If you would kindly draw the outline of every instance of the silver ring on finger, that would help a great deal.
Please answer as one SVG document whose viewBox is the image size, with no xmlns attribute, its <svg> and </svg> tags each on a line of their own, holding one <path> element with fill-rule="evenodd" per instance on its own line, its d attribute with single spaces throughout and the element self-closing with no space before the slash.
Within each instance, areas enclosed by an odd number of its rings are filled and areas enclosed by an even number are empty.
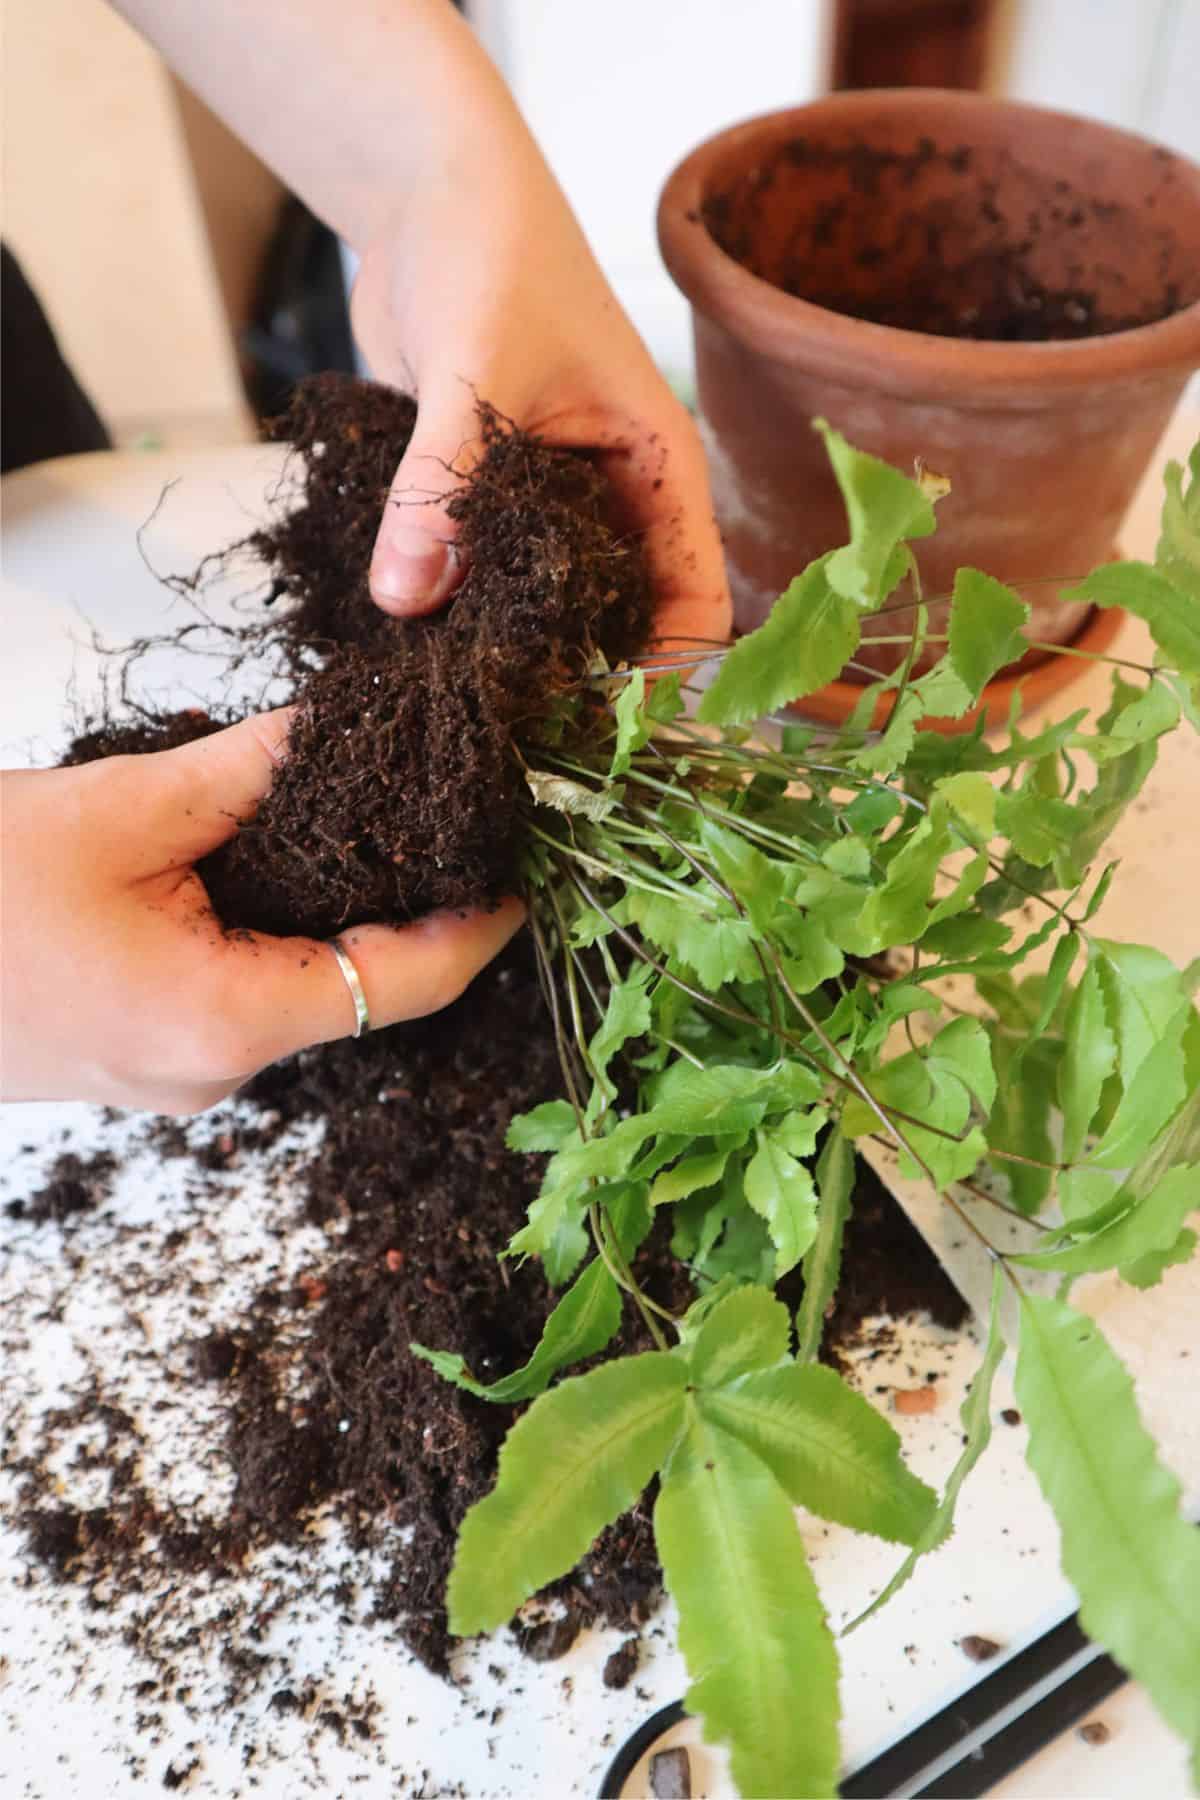
<svg viewBox="0 0 1200 1800">
<path fill-rule="evenodd" d="M 336 959 L 354 1004 L 356 1021 L 353 1037 L 358 1038 L 371 1029 L 368 1006 L 362 983 L 357 970 L 341 938 L 334 937 L 327 942 Z"/>
</svg>

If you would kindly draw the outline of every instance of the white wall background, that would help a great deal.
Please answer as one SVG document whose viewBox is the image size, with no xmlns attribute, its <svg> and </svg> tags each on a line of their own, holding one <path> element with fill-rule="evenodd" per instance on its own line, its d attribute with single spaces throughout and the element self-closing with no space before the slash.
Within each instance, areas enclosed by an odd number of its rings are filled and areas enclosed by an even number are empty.
<svg viewBox="0 0 1200 1800">
<path fill-rule="evenodd" d="M 1200 0 L 1022 0 L 1018 5 L 1006 86 L 1013 96 L 1083 114 L 1148 135 L 1200 161 Z"/>
</svg>

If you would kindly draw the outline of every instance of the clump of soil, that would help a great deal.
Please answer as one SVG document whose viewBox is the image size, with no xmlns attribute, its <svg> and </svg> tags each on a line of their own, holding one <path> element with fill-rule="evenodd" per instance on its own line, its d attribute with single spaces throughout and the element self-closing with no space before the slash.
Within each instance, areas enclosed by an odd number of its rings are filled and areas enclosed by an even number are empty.
<svg viewBox="0 0 1200 1800">
<path fill-rule="evenodd" d="M 1155 221 L 1152 191 L 1142 211 L 1096 199 L 1051 173 L 1019 163 L 1006 153 L 937 144 L 927 137 L 907 152 L 859 141 L 835 143 L 798 135 L 732 186 L 706 197 L 702 221 L 721 248 L 750 271 L 795 297 L 849 317 L 915 332 L 996 342 L 1070 340 L 1127 330 L 1166 318 L 1200 294 L 1200 269 L 1190 267 L 1165 219 Z"/>
<path fill-rule="evenodd" d="M 372 547 L 392 477 L 411 437 L 416 409 L 407 395 L 342 376 L 325 374 L 298 384 L 289 412 L 271 425 L 272 435 L 292 443 L 301 480 L 298 505 L 241 545 L 271 571 L 265 604 L 230 635 L 229 663 L 273 651 L 297 707 L 285 758 L 266 798 L 233 839 L 202 861 L 198 870 L 225 926 L 327 938 L 354 924 L 405 921 L 440 907 L 491 903 L 517 884 L 521 841 L 517 811 L 528 796 L 515 747 L 537 736 L 562 693 L 579 686 L 598 652 L 612 665 L 634 658 L 648 643 L 653 611 L 650 578 L 639 540 L 621 532 L 607 479 L 585 453 L 557 449 L 515 428 L 488 405 L 479 406 L 480 460 L 446 504 L 466 573 L 450 604 L 427 618 L 399 621 L 373 605 L 367 584 Z M 87 722 L 64 759 L 67 763 L 175 747 L 228 725 L 236 715 L 228 709 L 155 714 L 152 710 Z M 193 599 L 203 587 L 205 565 L 195 576 L 170 584 Z"/>
<path fill-rule="evenodd" d="M 9 1203 L 9 1216 L 24 1218 L 34 1223 L 52 1222 L 63 1225 L 75 1217 L 91 1210 L 106 1198 L 117 1170 L 117 1161 L 109 1151 L 101 1151 L 84 1158 L 72 1151 L 65 1151 L 55 1160 L 42 1187 L 26 1199 Z"/>
<path fill-rule="evenodd" d="M 301 484 L 298 502 L 267 528 L 251 537 L 246 547 L 272 572 L 272 587 L 266 599 L 291 666 L 299 677 L 311 669 L 314 659 L 343 644 L 386 654 L 395 649 L 403 629 L 371 602 L 366 581 L 375 537 L 397 464 L 409 444 L 417 416 L 413 398 L 388 387 L 330 373 L 296 384 L 286 412 L 266 425 L 268 437 L 294 446 Z"/>
<path fill-rule="evenodd" d="M 86 1515 L 77 1509 L 68 1507 L 30 1506 L 24 1515 L 27 1552 L 60 1577 L 65 1577 L 83 1552 Z"/>
<path fill-rule="evenodd" d="M 76 766 L 120 755 L 135 755 L 178 748 L 213 734 L 233 722 L 232 715 L 195 708 L 188 708 L 173 712 L 151 714 L 132 718 L 102 718 L 88 722 L 77 732 L 61 761 L 61 766 Z"/>
<path fill-rule="evenodd" d="M 620 1690 L 625 1688 L 636 1673 L 638 1665 L 638 1640 L 630 1637 L 607 1657 L 601 1674 L 605 1686 L 611 1689 Z"/>
<path fill-rule="evenodd" d="M 597 650 L 614 663 L 636 656 L 649 635 L 653 599 L 643 554 L 614 524 L 607 481 L 586 456 L 549 447 L 480 406 L 481 460 L 446 506 L 467 571 L 451 603 L 429 618 L 398 622 L 371 603 L 367 583 L 372 545 L 392 475 L 410 437 L 415 413 L 406 396 L 327 375 L 303 384 L 277 433 L 294 444 L 304 470 L 302 504 L 250 543 L 275 574 L 272 604 L 289 603 L 276 630 L 297 677 L 298 706 L 285 762 L 252 822 L 200 868 L 215 906 L 227 926 L 327 937 L 351 924 L 409 919 L 434 908 L 492 901 L 516 882 L 520 842 L 516 813 L 526 790 L 513 742 L 537 733 L 557 695 L 582 681 Z"/>
</svg>

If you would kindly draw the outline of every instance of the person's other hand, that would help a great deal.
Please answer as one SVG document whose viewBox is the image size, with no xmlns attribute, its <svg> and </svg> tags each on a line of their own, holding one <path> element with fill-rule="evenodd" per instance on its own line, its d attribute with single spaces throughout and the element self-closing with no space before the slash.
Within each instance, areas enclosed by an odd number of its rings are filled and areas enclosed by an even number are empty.
<svg viewBox="0 0 1200 1800">
<path fill-rule="evenodd" d="M 372 595 L 383 609 L 404 616 L 436 610 L 449 597 L 462 574 L 443 500 L 480 452 L 476 397 L 555 445 L 595 451 L 618 493 L 623 525 L 643 538 L 657 595 L 656 640 L 685 653 L 729 636 L 728 587 L 702 450 L 692 419 L 670 392 L 600 271 L 561 193 L 523 130 L 507 147 L 496 124 L 497 141 L 473 157 L 469 144 L 452 168 L 429 170 L 426 188 L 406 201 L 402 225 L 376 238 L 364 255 L 353 297 L 354 327 L 374 376 L 416 393 L 419 412 L 414 436 L 395 477 L 379 530 L 371 572 Z"/>
<path fill-rule="evenodd" d="M 223 931 L 193 864 L 233 833 L 264 795 L 285 745 L 289 714 L 284 710 L 258 716 L 183 748 L 65 769 L 4 774 L 2 799 L 4 932 L 1 983 L 0 1091 L 5 1099 L 75 1099 L 173 1113 L 198 1112 L 226 1096 L 262 1066 L 305 1046 L 350 1034 L 356 1026 L 355 1004 L 332 949 L 320 941 Z M 493 912 L 437 913 L 400 929 L 375 925 L 347 930 L 340 939 L 358 971 L 374 1027 L 424 1015 L 449 1004 L 519 928 L 524 910 L 512 899 Z"/>
<path fill-rule="evenodd" d="M 416 395 L 417 431 L 397 473 L 378 535 L 371 590 L 381 607 L 398 614 L 432 611 L 448 598 L 461 573 L 441 499 L 479 451 L 475 396 L 555 445 L 597 452 L 621 497 L 624 528 L 644 538 L 657 594 L 659 638 L 687 651 L 727 637 L 731 617 L 726 579 L 700 442 L 686 411 L 672 396 L 607 283 L 509 91 L 466 18 L 447 0 L 342 0 L 336 9 L 316 0 L 116 0 L 122 11 L 155 42 L 172 66 L 362 259 L 352 307 L 356 333 L 374 377 Z"/>
</svg>

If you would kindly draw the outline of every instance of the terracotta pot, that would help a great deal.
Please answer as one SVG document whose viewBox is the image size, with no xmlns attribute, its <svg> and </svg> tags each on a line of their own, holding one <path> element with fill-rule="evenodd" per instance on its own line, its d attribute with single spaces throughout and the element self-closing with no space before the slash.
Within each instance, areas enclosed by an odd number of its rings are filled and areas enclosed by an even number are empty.
<svg viewBox="0 0 1200 1800">
<path fill-rule="evenodd" d="M 672 173 L 659 203 L 659 240 L 668 269 L 692 305 L 699 403 L 740 630 L 756 627 L 789 580 L 814 557 L 845 539 L 845 511 L 812 419 L 824 415 L 858 446 L 905 468 L 917 459 L 952 482 L 935 537 L 917 544 L 925 595 L 946 594 L 958 566 L 972 564 L 1018 587 L 1034 608 L 1031 637 L 1065 643 L 1086 627 L 1089 609 L 1057 600 L 1054 583 L 1082 575 L 1111 555 L 1118 526 L 1190 371 L 1200 365 L 1200 169 L 1136 136 L 1066 115 L 979 96 L 935 90 L 863 90 L 752 120 L 704 142 Z M 894 668 L 904 649 L 881 644 L 858 659 L 875 671 Z M 1089 666 L 1076 657 L 1053 657 L 1054 683 Z M 904 632 L 912 615 L 899 614 L 867 631 Z M 869 679 L 863 667 L 845 671 L 848 681 Z"/>
</svg>

